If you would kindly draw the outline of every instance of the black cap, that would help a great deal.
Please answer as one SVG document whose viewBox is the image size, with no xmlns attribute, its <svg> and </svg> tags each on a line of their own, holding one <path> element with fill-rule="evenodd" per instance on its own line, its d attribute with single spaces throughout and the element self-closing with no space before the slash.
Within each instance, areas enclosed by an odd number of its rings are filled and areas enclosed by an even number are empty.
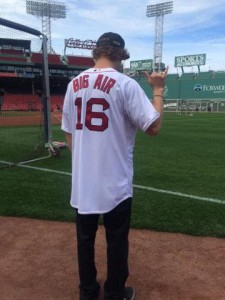
<svg viewBox="0 0 225 300">
<path fill-rule="evenodd" d="M 125 45 L 125 43 L 123 39 L 119 34 L 111 32 L 107 32 L 100 36 L 97 42 L 97 47 L 103 47 L 108 46 L 120 48 L 124 49 Z"/>
</svg>

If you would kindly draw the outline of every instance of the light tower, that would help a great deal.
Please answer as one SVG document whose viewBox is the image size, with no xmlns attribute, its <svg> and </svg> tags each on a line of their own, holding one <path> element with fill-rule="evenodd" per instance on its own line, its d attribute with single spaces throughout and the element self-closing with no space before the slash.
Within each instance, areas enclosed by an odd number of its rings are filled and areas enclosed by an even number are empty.
<svg viewBox="0 0 225 300">
<path fill-rule="evenodd" d="M 52 53 L 54 52 L 52 48 L 51 37 L 51 19 L 55 20 L 61 18 L 66 18 L 66 8 L 64 3 L 55 1 L 45 0 L 26 0 L 26 12 L 29 14 L 33 15 L 42 19 L 42 32 L 48 39 L 47 45 L 47 49 L 48 53 Z"/>
<path fill-rule="evenodd" d="M 164 15 L 167 14 L 172 13 L 173 9 L 173 1 L 169 1 L 169 2 L 160 3 L 153 5 L 151 5 L 147 6 L 146 16 L 149 17 L 155 17 L 155 36 L 154 40 L 153 59 L 153 64 L 154 68 L 161 70 L 163 66 L 162 63 L 162 59 L 163 39 L 163 33 Z"/>
</svg>

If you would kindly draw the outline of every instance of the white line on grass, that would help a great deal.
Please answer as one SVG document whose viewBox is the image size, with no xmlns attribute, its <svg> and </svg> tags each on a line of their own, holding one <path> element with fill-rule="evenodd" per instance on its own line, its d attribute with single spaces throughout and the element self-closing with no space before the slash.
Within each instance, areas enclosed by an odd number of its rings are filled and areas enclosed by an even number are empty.
<svg viewBox="0 0 225 300">
<path fill-rule="evenodd" d="M 20 165 L 25 164 L 32 162 L 38 161 L 41 160 L 46 159 L 50 157 L 50 155 L 43 157 L 30 160 L 29 160 L 19 163 Z"/>
<path fill-rule="evenodd" d="M 43 168 L 37 167 L 26 165 L 23 163 L 14 164 L 14 163 L 3 161 L 0 160 L 0 163 L 5 164 L 11 166 L 17 166 L 19 167 L 31 169 L 41 171 L 52 173 L 54 173 L 64 175 L 69 175 L 71 176 L 72 174 L 68 172 L 59 171 L 50 169 Z"/>
<path fill-rule="evenodd" d="M 202 197 L 194 195 L 181 193 L 179 192 L 175 192 L 167 190 L 157 189 L 156 188 L 143 186 L 133 184 L 135 185 L 132 185 L 136 188 L 140 189 L 147 190 L 155 192 L 169 194 L 182 197 L 189 198 L 193 199 L 198 200 L 204 201 L 211 202 L 219 204 L 225 204 L 225 200 L 216 199 L 214 198 Z"/>
<path fill-rule="evenodd" d="M 24 168 L 32 169 L 37 170 L 43 171 L 45 172 L 54 173 L 62 175 L 67 175 L 71 176 L 72 174 L 68 172 L 60 171 L 49 169 L 37 167 L 26 165 L 22 165 L 18 164 L 17 166 Z"/>
<path fill-rule="evenodd" d="M 202 197 L 194 195 L 177 192 L 170 191 L 168 190 L 158 189 L 151 187 L 143 186 L 134 184 L 133 187 L 138 189 L 147 190 L 160 193 L 168 194 L 176 196 L 198 200 L 203 201 L 220 204 L 225 205 L 225 200 L 222 200 L 214 198 Z M 71 176 L 72 174 L 68 172 L 60 171 L 55 170 L 51 169 L 37 167 L 21 164 L 17 164 L 18 167 L 26 168 L 35 170 L 58 174 L 63 175 Z M 0 163 L 11 165 L 15 165 L 11 163 L 10 162 L 2 161 L 0 159 Z"/>
</svg>

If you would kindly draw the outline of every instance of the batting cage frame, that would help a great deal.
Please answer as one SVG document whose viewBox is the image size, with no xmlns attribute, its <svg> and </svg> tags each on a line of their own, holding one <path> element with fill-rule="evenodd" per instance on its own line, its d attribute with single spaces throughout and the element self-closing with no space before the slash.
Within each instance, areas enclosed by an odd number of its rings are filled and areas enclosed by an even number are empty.
<svg viewBox="0 0 225 300">
<path fill-rule="evenodd" d="M 52 141 L 52 131 L 51 116 L 50 93 L 49 70 L 48 58 L 47 43 L 47 36 L 41 32 L 37 30 L 30 27 L 1 18 L 0 19 L 0 25 L 10 29 L 17 30 L 15 31 L 26 33 L 39 38 L 41 41 L 42 66 L 42 89 L 39 96 L 43 105 L 44 129 L 45 146 L 48 150 L 50 156 L 58 156 L 60 152 L 58 147 L 56 147 Z"/>
</svg>

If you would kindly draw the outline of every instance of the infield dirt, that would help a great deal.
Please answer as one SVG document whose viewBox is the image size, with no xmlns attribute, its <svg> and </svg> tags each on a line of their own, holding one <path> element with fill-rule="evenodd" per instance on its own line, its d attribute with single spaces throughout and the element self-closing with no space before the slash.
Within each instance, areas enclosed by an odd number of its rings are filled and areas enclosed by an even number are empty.
<svg viewBox="0 0 225 300">
<path fill-rule="evenodd" d="M 130 230 L 130 253 L 129 257 L 130 275 L 127 284 L 136 287 L 136 300 L 225 300 L 225 239 L 202 237 L 194 237 L 182 234 L 155 232 L 144 230 Z M 76 256 L 76 239 L 75 224 L 71 223 L 58 222 L 8 217 L 0 217 L 0 274 L 1 300 L 78 300 L 78 274 Z M 99 283 L 103 286 L 106 274 L 105 264 L 106 262 L 104 228 L 100 226 L 98 232 L 96 242 L 96 261 Z M 104 299 L 101 294 L 100 300 Z"/>
</svg>

